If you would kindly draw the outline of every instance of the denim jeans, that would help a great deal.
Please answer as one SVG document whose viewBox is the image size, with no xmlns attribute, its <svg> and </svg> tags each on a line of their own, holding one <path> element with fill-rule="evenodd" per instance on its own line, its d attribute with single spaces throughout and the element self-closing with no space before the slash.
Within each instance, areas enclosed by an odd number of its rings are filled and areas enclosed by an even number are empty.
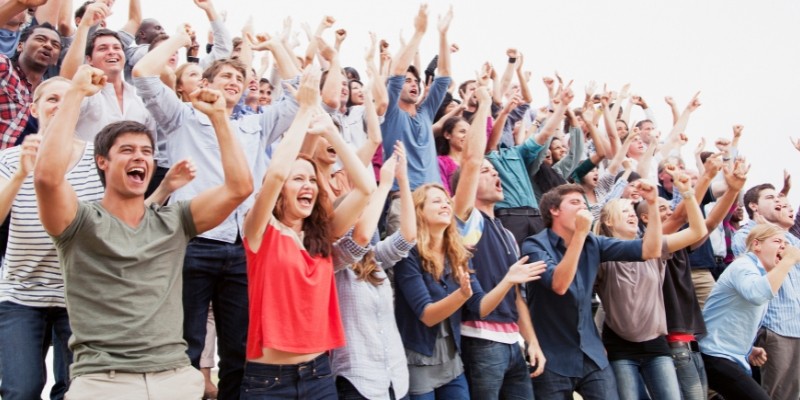
<svg viewBox="0 0 800 400">
<path fill-rule="evenodd" d="M 351 382 L 346 377 L 338 376 L 335 381 L 339 400 L 367 400 L 367 397 L 363 396 Z M 396 396 L 392 387 L 389 387 L 388 392 L 390 400 L 397 400 Z M 405 400 L 409 399 L 408 395 L 407 395 L 399 400 Z"/>
<path fill-rule="evenodd" d="M 574 399 L 573 392 L 577 392 L 586 400 L 615 400 L 619 398 L 614 373 L 610 365 L 601 369 L 588 357 L 584 356 L 582 377 L 571 377 L 563 376 L 551 371 L 546 366 L 544 373 L 536 378 L 532 378 L 534 392 L 540 399 L 569 400 Z"/>
<path fill-rule="evenodd" d="M 467 381 L 464 374 L 462 374 L 446 384 L 435 389 L 434 391 L 419 395 L 410 395 L 410 400 L 469 400 L 470 398 Z"/>
<path fill-rule="evenodd" d="M 201 355 L 205 344 L 207 319 L 209 310 L 209 303 L 213 303 L 213 308 L 218 339 L 219 369 L 219 400 L 237 399 L 239 395 L 245 360 L 245 353 L 248 325 L 248 297 L 245 250 L 240 243 L 227 243 L 195 237 L 188 245 L 184 261 L 183 280 L 184 337 L 188 345 L 187 353 L 193 366 L 199 369 Z"/>
<path fill-rule="evenodd" d="M 674 364 L 670 356 L 658 356 L 638 359 L 623 359 L 610 362 L 614 371 L 621 400 L 638 400 L 643 391 L 640 386 L 642 379 L 652 400 L 681 400 L 681 394 Z"/>
<path fill-rule="evenodd" d="M 708 386 L 705 369 L 701 354 L 687 347 L 685 348 L 672 348 L 671 352 L 683 400 L 704 400 L 707 398 Z"/>
<path fill-rule="evenodd" d="M 727 400 L 770 400 L 767 394 L 745 369 L 735 362 L 724 358 L 710 356 L 703 353 L 702 357 L 707 371 L 709 387 L 720 394 Z"/>
<path fill-rule="evenodd" d="M 54 362 L 60 360 L 63 364 L 60 371 L 66 370 L 73 360 L 67 346 L 67 342 L 71 334 L 66 308 L 60 307 L 30 307 L 6 301 L 0 303 L 0 362 L 3 366 L 3 378 L 0 384 L 0 398 L 5 400 L 28 399 L 39 399 L 46 381 L 47 370 L 45 364 L 45 357 L 51 343 L 51 338 L 59 343 L 53 349 L 63 353 L 54 357 Z M 51 393 L 51 399 L 62 399 L 68 381 L 56 382 L 57 389 Z"/>
<path fill-rule="evenodd" d="M 470 397 L 476 399 L 513 399 L 528 400 L 533 398 L 533 390 L 527 365 L 519 345 L 515 343 L 507 344 L 481 339 L 466 337 L 462 337 L 461 346 L 465 372 L 469 385 Z"/>
<path fill-rule="evenodd" d="M 241 398 L 245 400 L 279 399 L 306 399 L 337 400 L 337 392 L 328 354 L 323 354 L 310 361 L 293 365 L 276 365 L 246 362 L 241 390 Z"/>
</svg>

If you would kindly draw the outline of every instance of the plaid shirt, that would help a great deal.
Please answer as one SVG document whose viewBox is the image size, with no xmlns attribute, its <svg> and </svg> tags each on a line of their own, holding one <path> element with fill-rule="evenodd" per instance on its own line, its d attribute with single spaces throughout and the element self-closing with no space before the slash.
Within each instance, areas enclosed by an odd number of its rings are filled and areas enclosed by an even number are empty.
<svg viewBox="0 0 800 400">
<path fill-rule="evenodd" d="M 14 65 L 7 56 L 0 54 L 0 150 L 14 146 L 29 120 L 29 108 L 32 101 L 32 88 L 21 69 Z"/>
</svg>

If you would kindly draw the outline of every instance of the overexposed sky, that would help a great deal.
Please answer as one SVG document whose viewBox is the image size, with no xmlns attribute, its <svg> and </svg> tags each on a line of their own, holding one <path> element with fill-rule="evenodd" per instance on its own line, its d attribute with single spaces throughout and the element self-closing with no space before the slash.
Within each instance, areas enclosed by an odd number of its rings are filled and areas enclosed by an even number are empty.
<svg viewBox="0 0 800 400">
<path fill-rule="evenodd" d="M 664 2 L 626 0 L 606 2 L 581 0 L 575 1 L 526 2 L 505 0 L 459 2 L 429 1 L 429 28 L 420 48 L 424 65 L 437 53 L 436 17 L 453 4 L 455 16 L 448 37 L 462 49 L 452 57 L 453 78 L 458 82 L 471 78 L 484 61 L 491 61 L 500 72 L 506 63 L 505 48 L 518 47 L 525 55 L 525 68 L 534 72 L 531 86 L 537 107 L 547 100 L 541 77 L 557 70 L 566 80 L 575 79 L 576 98 L 581 98 L 585 83 L 591 79 L 617 90 L 624 82 L 632 83 L 632 92 L 642 95 L 654 110 L 663 136 L 671 129 L 671 115 L 662 98 L 673 95 L 681 110 L 696 91 L 701 90 L 702 107 L 695 113 L 686 131 L 691 140 L 682 153 L 687 159 L 701 136 L 706 137 L 709 151 L 716 137 L 730 137 L 732 124 L 740 123 L 746 126 L 740 148 L 753 164 L 747 186 L 768 181 L 780 187 L 783 167 L 793 170 L 798 187 L 789 195 L 795 208 L 800 202 L 800 153 L 791 146 L 788 136 L 800 137 L 800 130 L 793 121 L 800 106 L 800 81 L 795 74 L 800 71 L 800 48 L 794 42 L 800 35 L 800 2 L 786 0 L 765 2 L 711 0 L 702 2 L 683 0 Z M 252 14 L 256 31 L 277 32 L 286 16 L 292 16 L 296 32 L 301 32 L 299 24 L 306 21 L 314 29 L 324 14 L 338 19 L 334 29 L 343 28 L 349 32 L 342 49 L 343 65 L 351 65 L 363 72 L 363 56 L 370 30 L 390 42 L 393 54 L 398 48 L 401 29 L 407 39 L 413 32 L 413 19 L 419 3 L 403 1 L 328 0 L 268 2 L 236 0 L 216 1 L 217 9 L 228 11 L 227 25 L 235 34 Z M 198 32 L 202 46 L 208 24 L 203 13 L 189 0 L 142 0 L 144 16 L 158 19 L 169 33 L 181 23 L 190 22 Z M 108 27 L 120 28 L 127 15 L 128 0 L 117 0 Z M 631 120 L 643 119 L 643 114 L 635 108 Z M 297 51 L 305 51 L 305 35 L 301 33 L 302 45 Z M 330 30 L 325 39 L 334 41 Z"/>
</svg>

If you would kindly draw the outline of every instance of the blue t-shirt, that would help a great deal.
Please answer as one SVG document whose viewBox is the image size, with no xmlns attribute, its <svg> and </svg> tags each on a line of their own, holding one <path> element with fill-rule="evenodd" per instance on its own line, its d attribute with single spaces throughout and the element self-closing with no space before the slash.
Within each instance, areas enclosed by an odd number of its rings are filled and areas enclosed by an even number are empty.
<svg viewBox="0 0 800 400">
<path fill-rule="evenodd" d="M 412 191 L 426 183 L 437 183 L 441 182 L 433 133 L 432 129 L 433 119 L 446 93 L 451 81 L 451 77 L 437 77 L 429 87 L 427 97 L 418 108 L 415 116 L 411 116 L 399 108 L 398 102 L 405 80 L 405 75 L 396 75 L 389 78 L 387 82 L 387 89 L 389 101 L 381 129 L 383 136 L 383 152 L 384 162 L 391 156 L 394 148 L 395 142 L 399 140 L 404 144 L 406 153 L 409 183 Z M 392 190 L 399 190 L 395 181 Z"/>
</svg>

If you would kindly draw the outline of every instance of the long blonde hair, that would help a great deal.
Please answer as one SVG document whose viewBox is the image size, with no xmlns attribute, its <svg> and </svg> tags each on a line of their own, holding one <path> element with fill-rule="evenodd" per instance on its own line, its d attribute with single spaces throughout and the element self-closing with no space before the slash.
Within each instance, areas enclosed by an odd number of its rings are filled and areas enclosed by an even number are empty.
<svg viewBox="0 0 800 400">
<path fill-rule="evenodd" d="M 613 225 L 617 223 L 623 216 L 623 210 L 627 207 L 632 206 L 632 203 L 630 199 L 614 199 L 607 202 L 602 209 L 600 216 L 593 229 L 595 234 L 610 237 L 614 237 Z"/>
<path fill-rule="evenodd" d="M 422 269 L 432 275 L 436 280 L 440 279 L 444 271 L 444 264 L 441 259 L 435 256 L 436 250 L 431 247 L 432 240 L 428 224 L 424 216 L 423 210 L 429 189 L 438 189 L 444 193 L 448 201 L 453 202 L 441 184 L 431 183 L 418 187 L 412 194 L 415 210 L 417 230 L 417 248 L 422 264 Z M 454 217 L 453 216 L 450 223 L 444 232 L 442 241 L 444 256 L 450 263 L 453 276 L 455 281 L 460 281 L 462 275 L 468 267 L 468 262 L 471 255 L 463 243 L 457 229 Z"/>
<path fill-rule="evenodd" d="M 356 263 L 352 265 L 352 269 L 357 277 L 357 279 L 365 281 L 375 286 L 379 286 L 384 281 L 385 277 L 379 277 L 376 273 L 382 269 L 378 265 L 374 254 L 374 250 L 370 250 L 363 258 Z"/>
</svg>

